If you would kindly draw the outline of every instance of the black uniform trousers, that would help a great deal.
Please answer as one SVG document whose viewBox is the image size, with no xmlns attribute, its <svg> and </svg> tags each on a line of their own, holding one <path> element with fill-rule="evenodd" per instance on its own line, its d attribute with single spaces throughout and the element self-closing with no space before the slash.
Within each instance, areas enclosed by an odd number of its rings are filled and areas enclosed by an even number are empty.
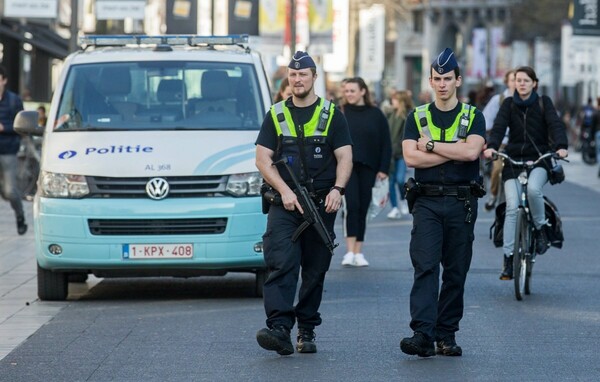
<svg viewBox="0 0 600 382">
<path fill-rule="evenodd" d="M 318 310 L 321 304 L 325 275 L 331 263 L 331 253 L 313 228 L 309 227 L 303 232 L 296 242 L 292 242 L 291 237 L 304 220 L 298 211 L 287 211 L 281 206 L 271 205 L 269 210 L 266 231 L 263 236 L 264 256 L 269 275 L 264 285 L 263 292 L 264 305 L 267 318 L 266 322 L 268 327 L 282 325 L 289 329 L 293 327 L 296 320 L 301 328 L 311 329 L 321 324 L 321 318 Z M 332 237 L 336 238 L 333 231 L 336 213 L 325 213 L 323 202 L 317 205 L 320 211 L 323 221 Z M 294 302 L 300 270 L 301 268 L 301 283 L 298 302 L 294 308 Z"/>
<path fill-rule="evenodd" d="M 472 245 L 474 238 L 474 226 L 477 215 L 477 199 L 471 195 L 472 218 L 470 223 L 465 222 L 466 213 L 464 200 L 458 200 L 456 196 L 418 196 L 413 209 L 413 227 L 411 232 L 410 255 L 414 271 L 414 281 L 410 297 L 411 329 L 421 332 L 433 339 L 438 340 L 455 333 L 459 328 L 459 322 L 463 315 L 464 304 L 463 299 L 466 276 L 470 266 L 472 255 Z M 439 286 L 440 264 L 443 269 L 441 290 Z"/>
</svg>

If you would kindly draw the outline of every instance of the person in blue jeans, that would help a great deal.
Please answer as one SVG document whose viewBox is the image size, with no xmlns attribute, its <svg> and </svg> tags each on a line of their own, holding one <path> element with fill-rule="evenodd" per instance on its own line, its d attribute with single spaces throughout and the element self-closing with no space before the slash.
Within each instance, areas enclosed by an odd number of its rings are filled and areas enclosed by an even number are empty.
<svg viewBox="0 0 600 382">
<path fill-rule="evenodd" d="M 537 94 L 538 79 L 533 68 L 524 65 L 515 71 L 516 90 L 512 97 L 506 99 L 501 106 L 491 131 L 484 157 L 490 159 L 498 150 L 508 128 L 509 136 L 505 150 L 508 155 L 516 160 L 534 160 L 546 152 L 555 151 L 562 159 L 568 156 L 568 142 L 565 125 L 558 115 L 551 98 Z M 506 203 L 503 241 L 504 261 L 500 280 L 511 280 L 513 276 L 513 255 L 515 230 L 521 185 L 517 179 L 522 169 L 505 162 L 502 174 Z M 551 164 L 545 161 L 540 163 L 530 172 L 527 189 L 529 205 L 535 226 L 537 253 L 541 255 L 546 252 L 550 245 L 543 226 L 547 225 L 542 188 L 547 182 Z"/>
<path fill-rule="evenodd" d="M 391 211 L 388 213 L 387 218 L 392 219 L 398 219 L 409 213 L 407 203 L 405 199 L 404 181 L 406 176 L 407 168 L 402 152 L 402 143 L 407 113 L 415 108 L 411 97 L 409 91 L 398 91 L 391 96 L 392 111 L 387 115 L 392 145 L 392 159 L 390 169 L 390 180 L 389 184 L 390 190 L 390 200 L 392 207 Z M 400 203 L 398 199 L 397 189 L 399 189 L 400 197 Z"/>
</svg>

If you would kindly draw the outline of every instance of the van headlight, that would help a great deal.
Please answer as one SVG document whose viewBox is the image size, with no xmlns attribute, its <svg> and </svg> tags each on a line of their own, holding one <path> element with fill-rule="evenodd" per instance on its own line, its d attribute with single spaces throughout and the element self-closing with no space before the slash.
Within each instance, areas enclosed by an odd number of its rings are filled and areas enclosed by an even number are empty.
<svg viewBox="0 0 600 382">
<path fill-rule="evenodd" d="M 251 172 L 253 173 L 236 174 L 230 175 L 226 187 L 226 191 L 232 195 L 237 197 L 244 196 L 255 196 L 260 195 L 260 189 L 262 182 L 262 177 L 259 172 Z"/>
<path fill-rule="evenodd" d="M 83 175 L 78 175 L 55 173 L 42 171 L 40 183 L 42 196 L 50 198 L 80 198 L 89 194 L 89 188 L 86 180 Z"/>
</svg>

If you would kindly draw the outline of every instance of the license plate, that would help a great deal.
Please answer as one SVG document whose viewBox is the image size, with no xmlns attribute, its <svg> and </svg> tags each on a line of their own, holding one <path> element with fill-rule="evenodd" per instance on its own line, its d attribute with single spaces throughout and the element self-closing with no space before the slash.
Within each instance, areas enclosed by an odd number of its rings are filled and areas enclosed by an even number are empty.
<svg viewBox="0 0 600 382">
<path fill-rule="evenodd" d="M 130 259 L 187 259 L 193 257 L 193 244 L 123 244 L 123 259 Z"/>
</svg>

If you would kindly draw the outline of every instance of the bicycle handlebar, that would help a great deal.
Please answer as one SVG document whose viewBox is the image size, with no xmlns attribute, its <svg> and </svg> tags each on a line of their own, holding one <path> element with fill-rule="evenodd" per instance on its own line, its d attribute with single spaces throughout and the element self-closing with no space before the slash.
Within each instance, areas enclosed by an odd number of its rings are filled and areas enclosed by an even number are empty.
<svg viewBox="0 0 600 382">
<path fill-rule="evenodd" d="M 518 161 L 515 160 L 506 154 L 501 152 L 496 152 L 492 154 L 492 160 L 496 160 L 500 157 L 504 158 L 514 165 L 517 166 L 533 167 L 546 158 L 551 157 L 557 160 L 562 160 L 566 162 L 570 162 L 565 158 L 560 157 L 557 153 L 553 152 L 549 152 L 542 155 L 536 160 Z"/>
</svg>

